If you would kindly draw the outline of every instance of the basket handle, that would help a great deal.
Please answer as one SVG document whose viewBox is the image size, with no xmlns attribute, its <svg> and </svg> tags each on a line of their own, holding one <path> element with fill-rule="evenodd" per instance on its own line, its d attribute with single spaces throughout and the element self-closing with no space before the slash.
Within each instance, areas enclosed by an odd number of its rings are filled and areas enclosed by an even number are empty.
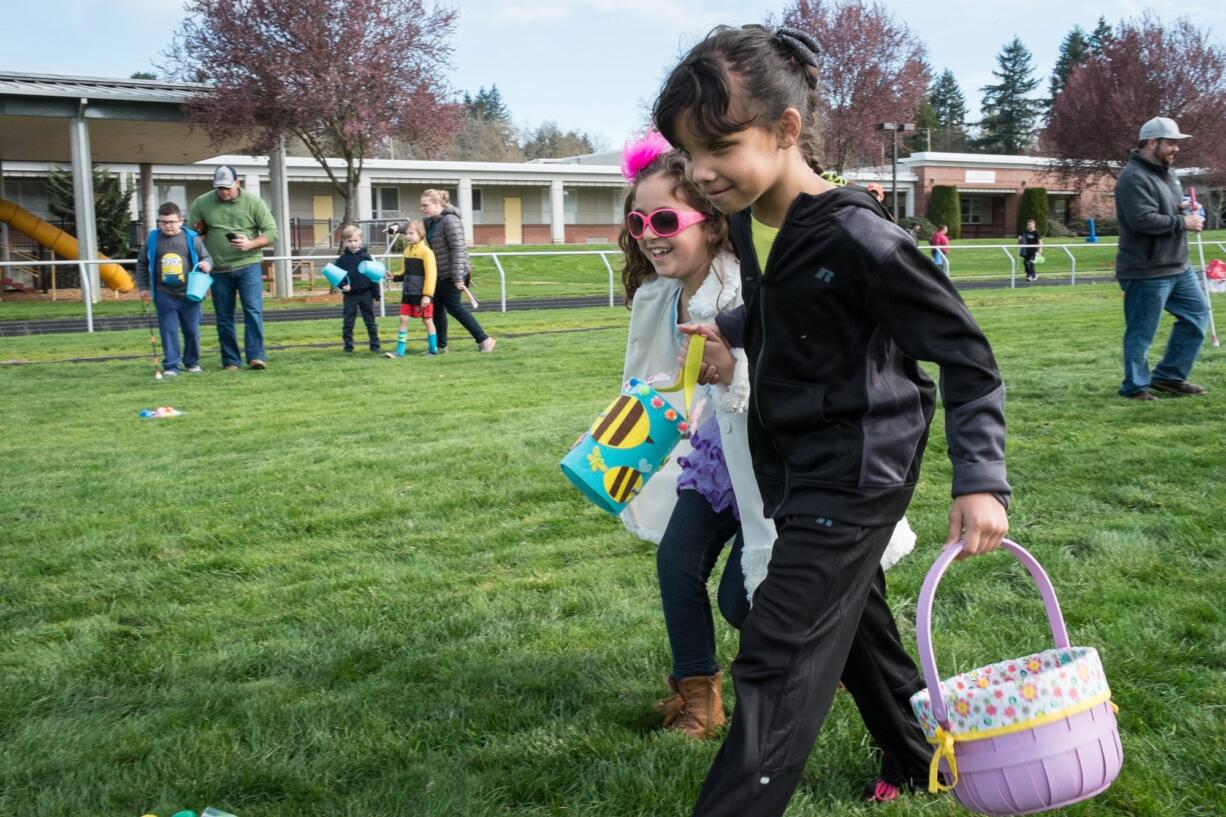
<svg viewBox="0 0 1226 817">
<path fill-rule="evenodd" d="M 964 543 L 960 541 L 946 547 L 926 575 L 918 598 L 916 628 L 919 655 L 933 713 L 938 723 L 948 730 L 948 714 L 941 691 L 932 642 L 931 615 L 935 591 L 948 566 L 963 551 Z M 1036 584 L 1043 599 L 1056 647 L 1067 649 L 1070 645 L 1066 628 L 1055 592 L 1048 576 L 1035 558 L 1021 546 L 1008 539 L 1003 539 L 1002 548 L 1013 554 L 1025 567 Z"/>
</svg>

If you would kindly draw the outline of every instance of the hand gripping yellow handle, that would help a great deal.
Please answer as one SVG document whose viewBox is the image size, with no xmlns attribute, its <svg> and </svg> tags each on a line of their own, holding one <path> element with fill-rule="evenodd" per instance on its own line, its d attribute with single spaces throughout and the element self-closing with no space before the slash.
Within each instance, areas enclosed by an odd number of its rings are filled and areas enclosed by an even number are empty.
<svg viewBox="0 0 1226 817">
<path fill-rule="evenodd" d="M 693 398 L 698 382 L 699 371 L 703 358 L 705 339 L 701 334 L 691 336 L 684 366 L 677 382 L 670 386 L 657 388 L 657 392 L 668 392 L 683 391 L 685 417 L 690 420 Z"/>
</svg>

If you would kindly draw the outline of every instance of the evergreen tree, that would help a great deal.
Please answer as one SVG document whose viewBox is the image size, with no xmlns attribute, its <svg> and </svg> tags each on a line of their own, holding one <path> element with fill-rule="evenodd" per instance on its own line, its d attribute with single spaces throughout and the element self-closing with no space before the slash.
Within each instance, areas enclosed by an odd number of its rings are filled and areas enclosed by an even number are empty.
<svg viewBox="0 0 1226 817">
<path fill-rule="evenodd" d="M 96 165 L 92 168 L 97 239 L 99 251 L 111 257 L 122 258 L 128 255 L 131 218 L 130 201 L 135 189 L 130 179 L 112 175 L 107 167 Z M 64 222 L 69 232 L 76 234 L 75 213 L 75 198 L 72 172 L 53 165 L 49 168 L 48 183 L 48 209 L 52 215 Z"/>
<path fill-rule="evenodd" d="M 928 101 L 933 109 L 938 127 L 933 133 L 932 139 L 933 150 L 955 152 L 965 150 L 968 139 L 966 129 L 967 105 L 963 94 L 952 71 L 946 68 L 941 75 L 933 81 L 928 94 Z"/>
<path fill-rule="evenodd" d="M 935 111 L 929 98 L 925 97 L 921 102 L 913 117 L 916 129 L 914 135 L 905 138 L 902 143 L 907 152 L 915 152 L 931 150 L 934 144 L 934 136 L 940 128 Z"/>
<path fill-rule="evenodd" d="M 997 56 L 998 68 L 992 73 L 1000 81 L 996 84 L 983 87 L 981 134 L 976 146 L 984 152 L 1017 155 L 1031 146 L 1036 129 L 1036 121 L 1043 102 L 1027 97 L 1040 85 L 1040 79 L 1034 75 L 1031 53 L 1016 35 Z"/>
<path fill-rule="evenodd" d="M 465 105 L 470 116 L 481 119 L 501 122 L 505 124 L 510 124 L 511 116 L 509 109 L 503 100 L 495 83 L 488 91 L 482 86 L 474 98 L 465 93 Z"/>
<path fill-rule="evenodd" d="M 1065 37 L 1061 44 L 1059 54 L 1049 81 L 1050 101 L 1049 106 L 1064 88 L 1069 76 L 1076 67 L 1084 63 L 1091 54 L 1091 41 L 1078 24 Z"/>
<path fill-rule="evenodd" d="M 1088 43 L 1090 54 L 1098 56 L 1107 45 L 1114 41 L 1115 37 L 1114 31 L 1103 16 L 1100 16 L 1094 29 L 1089 36 Z"/>
</svg>

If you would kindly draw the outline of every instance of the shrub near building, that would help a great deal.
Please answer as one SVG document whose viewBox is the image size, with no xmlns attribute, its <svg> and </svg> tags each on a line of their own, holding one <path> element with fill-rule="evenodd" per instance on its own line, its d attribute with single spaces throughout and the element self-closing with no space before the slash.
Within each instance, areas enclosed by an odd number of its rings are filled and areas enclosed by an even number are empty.
<svg viewBox="0 0 1226 817">
<path fill-rule="evenodd" d="M 933 225 L 938 226 L 942 224 L 948 225 L 948 237 L 952 240 L 960 238 L 961 230 L 961 214 L 959 198 L 956 187 L 941 185 L 933 187 L 928 199 L 927 218 Z"/>
<path fill-rule="evenodd" d="M 1027 221 L 1031 219 L 1035 221 L 1037 230 L 1041 236 L 1049 235 L 1048 199 L 1047 190 L 1041 186 L 1024 189 L 1018 213 L 1018 233 L 1024 232 Z"/>
</svg>

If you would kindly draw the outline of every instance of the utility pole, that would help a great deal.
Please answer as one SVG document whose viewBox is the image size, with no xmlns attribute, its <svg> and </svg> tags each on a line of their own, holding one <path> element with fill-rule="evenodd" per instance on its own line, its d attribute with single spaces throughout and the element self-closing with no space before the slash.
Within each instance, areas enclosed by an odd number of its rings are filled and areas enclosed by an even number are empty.
<svg viewBox="0 0 1226 817">
<path fill-rule="evenodd" d="M 878 130 L 890 132 L 892 137 L 892 181 L 891 185 L 892 209 L 895 222 L 898 222 L 899 214 L 897 190 L 898 132 L 914 132 L 915 124 L 911 123 L 885 122 L 878 125 Z"/>
</svg>

